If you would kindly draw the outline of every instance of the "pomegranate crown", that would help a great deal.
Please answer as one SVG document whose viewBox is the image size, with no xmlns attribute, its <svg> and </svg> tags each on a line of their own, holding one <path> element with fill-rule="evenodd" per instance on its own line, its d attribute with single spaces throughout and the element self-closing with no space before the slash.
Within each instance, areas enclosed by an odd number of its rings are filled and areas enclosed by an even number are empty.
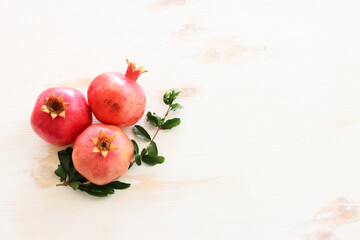
<svg viewBox="0 0 360 240">
<path fill-rule="evenodd" d="M 110 150 L 114 150 L 119 148 L 112 143 L 116 135 L 109 135 L 107 136 L 101 129 L 97 138 L 92 138 L 90 139 L 94 145 L 93 152 L 96 153 L 101 153 L 101 155 L 105 158 L 109 152 Z"/>
<path fill-rule="evenodd" d="M 143 66 L 136 68 L 136 64 L 133 62 L 131 62 L 127 59 L 126 59 L 128 66 L 126 73 L 125 72 L 125 77 L 131 80 L 132 80 L 136 81 L 141 74 L 147 72 L 147 70 L 143 70 Z"/>
<path fill-rule="evenodd" d="M 64 94 L 63 94 L 58 97 L 52 92 L 48 98 L 45 98 L 44 104 L 41 108 L 40 110 L 51 115 L 52 120 L 59 116 L 60 117 L 65 118 L 65 111 L 67 107 L 71 104 L 63 101 L 64 98 Z"/>
</svg>

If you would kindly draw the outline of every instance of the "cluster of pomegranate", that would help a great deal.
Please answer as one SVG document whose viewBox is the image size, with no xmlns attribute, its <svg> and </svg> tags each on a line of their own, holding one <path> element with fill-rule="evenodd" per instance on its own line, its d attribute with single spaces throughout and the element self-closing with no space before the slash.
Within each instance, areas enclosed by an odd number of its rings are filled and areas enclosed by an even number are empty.
<svg viewBox="0 0 360 240">
<path fill-rule="evenodd" d="M 130 126 L 136 123 L 142 116 L 145 110 L 146 100 L 145 94 L 142 88 L 136 81 L 140 75 L 146 71 L 142 67 L 136 68 L 136 64 L 127 60 L 128 66 L 126 73 L 108 72 L 98 75 L 91 83 L 87 90 L 88 106 L 85 96 L 77 89 L 66 87 L 56 87 L 47 89 L 38 96 L 31 117 L 31 125 L 33 129 L 42 139 L 51 144 L 59 146 L 68 145 L 75 141 L 72 156 L 73 163 L 76 170 L 92 183 L 102 185 L 112 182 L 126 173 L 133 155 L 133 145 L 129 138 L 120 127 Z M 92 111 L 98 120 L 105 124 L 92 124 Z"/>
</svg>

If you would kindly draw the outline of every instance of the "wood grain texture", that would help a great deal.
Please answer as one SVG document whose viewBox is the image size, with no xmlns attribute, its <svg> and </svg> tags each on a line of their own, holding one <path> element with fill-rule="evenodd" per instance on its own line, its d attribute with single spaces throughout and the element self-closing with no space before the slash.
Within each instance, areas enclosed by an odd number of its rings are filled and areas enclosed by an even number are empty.
<svg viewBox="0 0 360 240">
<path fill-rule="evenodd" d="M 130 1 L 60 0 L 10 1 L 0 0 L 0 101 L 2 112 L 0 120 L 0 144 L 2 152 L 0 159 L 0 232 L 3 239 L 63 239 L 69 236 L 80 239 L 203 239 L 290 240 L 356 240 L 360 238 L 358 209 L 360 202 L 359 184 L 360 88 L 359 48 L 360 36 L 358 29 L 360 3 L 354 0 L 335 1 L 227 1 L 177 0 Z M 32 132 L 29 121 L 35 99 L 42 90 L 51 86 L 69 86 L 78 88 L 85 93 L 89 82 L 98 74 L 107 71 L 125 71 L 127 58 L 148 69 L 138 80 L 147 94 L 147 109 L 162 114 L 166 111 L 162 103 L 162 93 L 171 88 L 181 89 L 184 93 L 178 98 L 185 108 L 171 116 L 181 117 L 182 123 L 178 128 L 158 134 L 157 141 L 160 152 L 166 157 L 165 164 L 154 167 L 133 167 L 121 180 L 132 183 L 131 188 L 104 199 L 97 199 L 69 188 L 55 187 L 58 178 L 52 173 L 58 163 L 56 152 L 62 148 L 48 145 Z M 140 123 L 151 129 L 143 118 Z M 133 138 L 129 127 L 124 131 Z"/>
</svg>

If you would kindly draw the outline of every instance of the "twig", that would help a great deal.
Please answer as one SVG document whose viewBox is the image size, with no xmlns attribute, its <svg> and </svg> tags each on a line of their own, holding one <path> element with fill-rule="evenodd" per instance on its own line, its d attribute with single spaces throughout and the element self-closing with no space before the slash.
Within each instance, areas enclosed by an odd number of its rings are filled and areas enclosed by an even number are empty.
<svg viewBox="0 0 360 240">
<path fill-rule="evenodd" d="M 161 129 L 161 128 L 159 125 L 158 128 L 150 142 L 149 145 L 153 142 L 158 133 Z M 170 104 L 165 115 L 164 116 L 164 120 L 165 120 L 169 113 L 171 108 L 171 106 Z M 133 160 L 131 164 L 134 164 L 135 163 L 135 159 Z"/>
</svg>

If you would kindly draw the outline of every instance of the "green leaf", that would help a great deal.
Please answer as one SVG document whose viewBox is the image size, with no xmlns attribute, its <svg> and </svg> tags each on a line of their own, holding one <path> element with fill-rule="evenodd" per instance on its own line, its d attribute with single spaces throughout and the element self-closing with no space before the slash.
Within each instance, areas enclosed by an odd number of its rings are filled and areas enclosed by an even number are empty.
<svg viewBox="0 0 360 240">
<path fill-rule="evenodd" d="M 80 185 L 78 189 L 82 191 L 84 191 L 90 195 L 100 197 L 104 197 L 108 196 L 108 193 L 100 191 L 98 191 L 86 188 L 86 187 L 81 186 Z"/>
<path fill-rule="evenodd" d="M 141 165 L 141 156 L 140 155 L 136 155 L 135 157 L 135 161 L 137 165 Z"/>
<path fill-rule="evenodd" d="M 105 185 L 96 185 L 91 183 L 91 184 L 85 186 L 81 185 L 80 185 L 78 189 L 87 193 L 90 195 L 100 197 L 105 197 L 109 195 L 110 194 L 114 194 L 114 189 L 125 189 L 130 187 L 130 184 L 118 181 L 115 181 Z"/>
<path fill-rule="evenodd" d="M 101 191 L 103 192 L 107 192 L 109 194 L 114 194 L 115 192 L 114 188 L 110 187 L 101 186 Z"/>
<path fill-rule="evenodd" d="M 110 187 L 112 186 L 104 185 L 96 185 L 91 183 L 91 184 L 86 186 L 87 189 L 90 189 L 95 191 L 99 191 L 110 194 L 114 194 L 114 188 Z"/>
<path fill-rule="evenodd" d="M 139 149 L 138 145 L 135 140 L 131 140 L 132 144 L 133 144 L 134 152 L 135 155 L 139 153 Z"/>
<path fill-rule="evenodd" d="M 143 157 L 142 156 L 142 161 L 147 164 L 152 166 L 154 165 L 163 163 L 165 160 L 166 159 L 162 156 L 157 156 L 147 155 Z"/>
<path fill-rule="evenodd" d="M 165 129 L 170 129 L 179 125 L 181 122 L 180 118 L 172 118 L 174 119 L 170 119 L 166 121 L 166 122 L 161 125 L 161 129 L 167 130 Z"/>
<path fill-rule="evenodd" d="M 130 162 L 128 169 L 130 169 L 132 166 L 134 162 Z"/>
<path fill-rule="evenodd" d="M 112 182 L 106 185 L 107 186 L 109 186 L 115 189 L 125 189 L 130 187 L 131 185 L 131 184 L 118 181 L 113 181 L 115 182 Z"/>
<path fill-rule="evenodd" d="M 65 150 L 59 151 L 58 154 L 59 159 L 63 169 L 67 172 L 69 171 L 70 162 L 72 162 L 72 153 L 73 149 L 70 147 L 69 147 Z"/>
<path fill-rule="evenodd" d="M 74 181 L 73 178 L 76 172 L 77 172 L 73 164 L 72 159 L 71 160 L 69 164 L 68 179 L 69 182 Z"/>
<path fill-rule="evenodd" d="M 92 184 L 92 183 L 88 185 L 81 185 L 79 186 L 79 190 L 83 190 L 92 195 L 97 196 L 106 196 L 109 194 L 114 194 L 114 188 L 111 187 L 106 185 L 101 185 L 103 186 Z"/>
<path fill-rule="evenodd" d="M 171 106 L 170 110 L 174 111 L 179 110 L 183 108 L 183 106 L 178 103 L 173 103 L 175 104 L 171 104 Z"/>
<path fill-rule="evenodd" d="M 142 157 L 146 155 L 147 151 L 147 150 L 148 149 L 144 148 L 141 153 L 141 155 Z"/>
<path fill-rule="evenodd" d="M 58 167 L 54 172 L 56 175 L 60 177 L 60 180 L 61 182 L 65 181 L 66 177 L 66 174 L 62 166 L 59 164 Z"/>
<path fill-rule="evenodd" d="M 167 91 L 169 92 L 165 92 L 163 96 L 163 102 L 168 105 L 169 103 L 169 96 L 171 95 L 172 91 Z"/>
<path fill-rule="evenodd" d="M 148 112 L 146 115 L 146 120 L 152 125 L 156 127 L 160 125 L 161 123 L 162 118 L 161 117 L 156 115 L 156 113 L 154 113 Z"/>
<path fill-rule="evenodd" d="M 158 154 L 158 150 L 155 142 L 151 142 L 147 148 L 149 156 L 150 155 L 157 156 Z"/>
<path fill-rule="evenodd" d="M 108 193 L 94 191 L 86 189 L 84 190 L 82 190 L 88 193 L 90 195 L 100 197 L 104 197 L 108 196 Z"/>
<path fill-rule="evenodd" d="M 179 91 L 177 91 L 173 90 L 170 95 L 168 99 L 169 104 L 172 104 L 173 102 L 181 92 Z"/>
<path fill-rule="evenodd" d="M 150 135 L 148 133 L 144 128 L 139 125 L 135 125 L 133 128 L 135 135 L 142 139 L 146 141 L 151 141 Z"/>
<path fill-rule="evenodd" d="M 85 178 L 84 177 L 79 180 L 77 180 L 83 183 L 90 182 Z"/>
<path fill-rule="evenodd" d="M 68 173 L 68 180 L 69 182 L 73 181 L 73 178 L 76 172 L 76 169 L 74 167 L 70 167 Z"/>
<path fill-rule="evenodd" d="M 146 115 L 146 118 L 147 122 L 148 122 L 152 125 L 156 127 L 158 126 L 158 121 L 156 117 L 152 115 L 153 114 L 149 111 Z"/>
<path fill-rule="evenodd" d="M 75 190 L 77 190 L 78 189 L 80 184 L 82 183 L 78 181 L 74 181 L 70 183 L 70 186 Z"/>
<path fill-rule="evenodd" d="M 76 172 L 75 173 L 72 179 L 70 180 L 75 181 L 82 181 L 84 179 L 87 181 L 80 173 Z"/>
</svg>

